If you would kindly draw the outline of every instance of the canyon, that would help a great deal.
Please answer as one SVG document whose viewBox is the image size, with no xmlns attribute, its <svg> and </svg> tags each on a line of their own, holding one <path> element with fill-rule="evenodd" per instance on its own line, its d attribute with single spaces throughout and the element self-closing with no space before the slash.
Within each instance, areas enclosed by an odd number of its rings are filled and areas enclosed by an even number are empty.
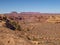
<svg viewBox="0 0 60 45">
<path fill-rule="evenodd" d="M 60 45 L 60 14 L 50 13 L 46 13 L 32 12 L 23 12 L 19 13 L 15 12 L 10 13 L 0 14 L 0 45 Z"/>
</svg>

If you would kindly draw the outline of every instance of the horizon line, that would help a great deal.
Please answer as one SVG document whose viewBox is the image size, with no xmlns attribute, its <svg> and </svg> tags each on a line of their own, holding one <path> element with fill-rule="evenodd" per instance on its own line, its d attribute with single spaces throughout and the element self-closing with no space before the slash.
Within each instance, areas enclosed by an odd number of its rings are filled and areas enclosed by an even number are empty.
<svg viewBox="0 0 60 45">
<path fill-rule="evenodd" d="M 27 12 L 22 12 L 13 11 L 9 12 L 1 13 L 0 14 L 4 14 L 15 13 L 38 13 L 49 14 L 60 14 L 59 12 L 57 13 L 55 13 L 51 12 L 53 13 L 49 12 L 32 12 L 34 11 L 30 12 L 26 11 Z"/>
</svg>

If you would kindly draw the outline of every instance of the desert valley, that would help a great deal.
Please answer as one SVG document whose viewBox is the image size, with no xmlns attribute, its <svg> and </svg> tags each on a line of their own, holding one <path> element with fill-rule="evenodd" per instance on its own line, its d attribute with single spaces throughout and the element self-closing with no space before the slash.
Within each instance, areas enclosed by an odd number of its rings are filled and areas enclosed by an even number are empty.
<svg viewBox="0 0 60 45">
<path fill-rule="evenodd" d="M 60 45 L 60 14 L 56 14 L 46 13 L 32 12 L 23 12 L 19 13 L 15 12 L 10 13 L 0 14 L 0 45 Z"/>
</svg>

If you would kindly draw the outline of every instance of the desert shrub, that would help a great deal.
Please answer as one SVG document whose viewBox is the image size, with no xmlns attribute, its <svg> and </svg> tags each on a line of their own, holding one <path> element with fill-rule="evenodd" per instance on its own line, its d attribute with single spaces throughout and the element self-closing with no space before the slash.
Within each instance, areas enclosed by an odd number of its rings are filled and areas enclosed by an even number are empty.
<svg viewBox="0 0 60 45">
<path fill-rule="evenodd" d="M 17 30 L 21 31 L 21 26 L 19 25 L 17 25 Z"/>
<path fill-rule="evenodd" d="M 13 19 L 15 18 L 11 17 L 8 19 L 15 20 Z"/>
<path fill-rule="evenodd" d="M 17 30 L 21 31 L 21 26 L 20 25 L 13 21 L 14 22 L 10 22 L 16 29 Z"/>
<path fill-rule="evenodd" d="M 22 20 L 22 17 L 19 16 L 19 18 L 18 16 L 19 20 Z"/>
<path fill-rule="evenodd" d="M 3 21 L 6 21 L 7 17 L 8 16 L 4 16 L 3 19 Z"/>
<path fill-rule="evenodd" d="M 34 37 L 33 38 L 32 40 L 34 41 L 38 41 L 38 39 Z"/>
<path fill-rule="evenodd" d="M 14 22 L 9 22 L 15 27 L 17 27 L 17 23 L 13 21 Z"/>
<path fill-rule="evenodd" d="M 30 40 L 32 39 L 28 36 L 26 36 L 28 40 Z"/>
</svg>

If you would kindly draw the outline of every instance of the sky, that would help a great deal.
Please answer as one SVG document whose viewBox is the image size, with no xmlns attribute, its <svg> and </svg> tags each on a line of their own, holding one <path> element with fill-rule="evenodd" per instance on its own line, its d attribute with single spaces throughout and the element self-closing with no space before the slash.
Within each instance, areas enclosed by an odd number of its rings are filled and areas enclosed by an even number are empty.
<svg viewBox="0 0 60 45">
<path fill-rule="evenodd" d="M 9 13 L 14 11 L 19 12 L 34 12 L 47 13 L 60 13 L 60 0 L 0 0 L 0 13 Z"/>
</svg>

